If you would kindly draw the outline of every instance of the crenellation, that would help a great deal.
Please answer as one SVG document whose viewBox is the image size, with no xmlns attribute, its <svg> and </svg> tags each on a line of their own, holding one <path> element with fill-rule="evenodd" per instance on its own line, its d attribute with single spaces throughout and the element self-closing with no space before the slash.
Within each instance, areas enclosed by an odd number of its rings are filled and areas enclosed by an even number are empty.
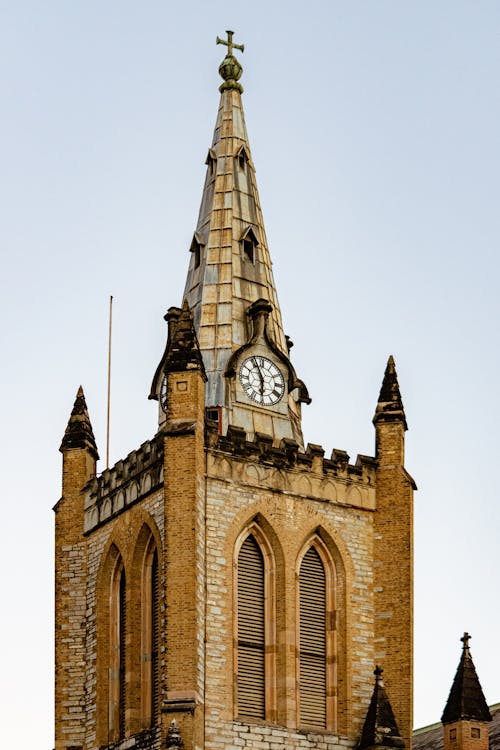
<svg viewBox="0 0 500 750">
<path fill-rule="evenodd" d="M 295 467 L 301 468 L 305 471 L 332 477 L 345 477 L 354 481 L 358 476 L 363 483 L 374 484 L 374 478 L 377 464 L 376 459 L 368 456 L 358 455 L 355 464 L 349 464 L 349 455 L 345 452 L 334 448 L 330 459 L 324 458 L 325 451 L 323 447 L 318 445 L 309 443 L 305 451 L 301 451 L 296 441 L 289 438 L 282 438 L 277 446 L 271 435 L 256 432 L 253 440 L 248 436 L 243 428 L 229 425 L 226 435 L 217 436 L 213 429 L 209 428 L 206 432 L 206 445 L 207 449 L 213 448 L 223 453 L 249 458 L 255 458 L 261 466 L 270 465 L 280 469 Z"/>
<path fill-rule="evenodd" d="M 126 459 L 120 460 L 112 467 L 103 471 L 99 477 L 94 477 L 85 488 L 85 507 L 84 530 L 86 534 L 121 513 L 126 508 L 132 505 L 160 487 L 163 481 L 163 433 L 159 433 L 150 441 L 145 441 L 137 451 L 131 451 Z"/>
</svg>

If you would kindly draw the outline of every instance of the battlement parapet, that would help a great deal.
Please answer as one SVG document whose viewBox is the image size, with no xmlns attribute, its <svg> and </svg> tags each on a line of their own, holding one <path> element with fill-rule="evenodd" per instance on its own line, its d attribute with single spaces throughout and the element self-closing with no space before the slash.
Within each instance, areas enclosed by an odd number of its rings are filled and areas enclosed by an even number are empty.
<svg viewBox="0 0 500 750">
<path fill-rule="evenodd" d="M 85 488 L 84 517 L 84 533 L 88 533 L 117 515 L 131 505 L 139 501 L 145 496 L 161 486 L 163 482 L 163 445 L 164 437 L 163 433 L 158 433 L 152 440 L 144 442 L 139 449 L 133 451 L 124 459 L 117 461 L 113 467 L 104 470 L 101 475 L 91 480 Z"/>
<path fill-rule="evenodd" d="M 375 481 L 376 459 L 365 455 L 358 455 L 354 464 L 350 464 L 350 458 L 346 451 L 334 449 L 329 458 L 325 458 L 325 449 L 319 445 L 309 443 L 304 451 L 300 450 L 298 443 L 292 439 L 284 438 L 276 446 L 272 436 L 257 432 L 252 440 L 242 428 L 229 425 L 226 435 L 218 435 L 215 423 L 207 422 L 206 429 L 206 444 L 209 449 L 239 458 L 250 459 L 262 466 L 311 472 L 328 477 L 342 478 L 346 480 L 372 485 Z"/>
</svg>

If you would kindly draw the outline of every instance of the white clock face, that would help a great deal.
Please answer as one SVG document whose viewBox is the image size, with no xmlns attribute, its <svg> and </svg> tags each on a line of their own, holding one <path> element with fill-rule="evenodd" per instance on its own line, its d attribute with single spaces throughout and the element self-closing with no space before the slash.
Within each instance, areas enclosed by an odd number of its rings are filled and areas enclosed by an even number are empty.
<svg viewBox="0 0 500 750">
<path fill-rule="evenodd" d="M 239 379 L 246 394 L 253 402 L 266 406 L 270 406 L 275 404 L 280 401 L 284 394 L 285 390 L 285 383 L 283 375 L 278 367 L 270 360 L 262 356 L 257 355 L 248 358 L 242 363 L 239 373 Z"/>
</svg>

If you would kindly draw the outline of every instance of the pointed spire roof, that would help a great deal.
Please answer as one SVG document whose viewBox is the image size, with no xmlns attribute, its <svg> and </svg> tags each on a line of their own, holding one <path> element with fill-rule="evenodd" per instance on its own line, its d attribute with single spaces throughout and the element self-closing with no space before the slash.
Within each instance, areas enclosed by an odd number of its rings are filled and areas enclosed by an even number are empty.
<svg viewBox="0 0 500 750">
<path fill-rule="evenodd" d="M 444 724 L 466 719 L 486 722 L 491 721 L 491 715 L 484 696 L 472 659 L 469 647 L 470 636 L 466 631 L 461 639 L 463 645 L 461 657 L 445 708 L 443 712 L 441 720 Z"/>
<path fill-rule="evenodd" d="M 84 394 L 82 386 L 80 384 L 68 423 L 61 443 L 60 450 L 62 453 L 66 450 L 78 448 L 90 450 L 89 451 L 97 461 L 99 458 L 97 448 L 93 431 L 89 416 Z"/>
<path fill-rule="evenodd" d="M 377 746 L 391 748 L 403 748 L 405 744 L 400 734 L 388 696 L 385 689 L 382 677 L 383 670 L 377 665 L 374 671 L 375 679 L 374 689 L 358 746 L 358 750 L 364 750 L 371 747 Z"/>
<path fill-rule="evenodd" d="M 228 47 L 228 53 L 218 69 L 224 81 L 220 87 L 221 95 L 212 143 L 207 155 L 207 171 L 198 220 L 191 245 L 191 256 L 184 296 L 193 312 L 194 324 L 207 375 L 207 406 L 224 405 L 225 384 L 224 375 L 230 355 L 248 340 L 250 324 L 245 311 L 259 298 L 265 298 L 272 306 L 269 322 L 269 332 L 279 350 L 288 355 L 255 176 L 255 171 L 246 128 L 241 95 L 243 89 L 239 82 L 242 72 L 241 64 L 233 55 L 234 48 L 243 51 L 243 45 L 236 45 L 232 40 L 233 32 L 228 31 L 228 41 L 216 40 Z"/>
<path fill-rule="evenodd" d="M 400 421 L 404 424 L 404 429 L 407 430 L 407 424 L 396 371 L 394 359 L 390 354 L 386 367 L 373 422 L 375 424 L 379 421 Z"/>
</svg>

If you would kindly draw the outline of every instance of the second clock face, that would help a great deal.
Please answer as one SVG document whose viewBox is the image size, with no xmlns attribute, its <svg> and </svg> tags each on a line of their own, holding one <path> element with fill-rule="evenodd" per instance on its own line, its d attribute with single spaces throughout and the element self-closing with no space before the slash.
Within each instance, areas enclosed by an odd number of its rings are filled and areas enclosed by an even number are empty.
<svg viewBox="0 0 500 750">
<path fill-rule="evenodd" d="M 239 379 L 246 394 L 253 402 L 266 406 L 271 406 L 280 401 L 284 394 L 285 390 L 285 383 L 283 375 L 279 368 L 270 360 L 262 356 L 257 355 L 248 358 L 242 363 L 239 373 Z"/>
</svg>

